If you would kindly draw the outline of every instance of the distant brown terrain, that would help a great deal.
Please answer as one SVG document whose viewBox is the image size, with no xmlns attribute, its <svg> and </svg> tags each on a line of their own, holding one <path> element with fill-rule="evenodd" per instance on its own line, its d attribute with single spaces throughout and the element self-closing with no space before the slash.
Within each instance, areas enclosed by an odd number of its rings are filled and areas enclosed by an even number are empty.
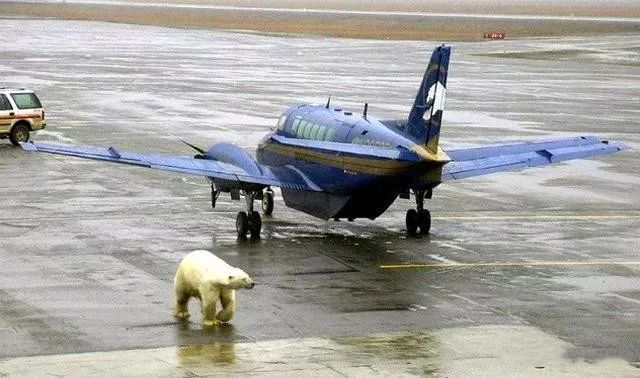
<svg viewBox="0 0 640 378">
<path fill-rule="evenodd" d="M 314 12 L 291 13 L 275 10 L 253 9 L 208 9 L 102 4 L 46 3 L 0 3 L 0 17 L 47 17 L 74 20 L 88 20 L 177 27 L 229 29 L 273 33 L 314 34 L 338 37 L 409 40 L 480 40 L 485 33 L 495 31 L 506 32 L 507 38 L 520 37 L 623 33 L 640 33 L 640 22 L 565 20 L 530 20 L 475 17 L 371 14 L 320 13 Z M 322 2 L 324 9 L 379 11 L 410 11 L 447 13 L 456 12 L 462 13 L 533 14 L 543 12 L 541 6 L 526 5 L 516 2 L 496 8 L 501 0 L 488 2 L 483 8 L 481 4 L 462 0 L 444 3 L 433 2 L 413 9 L 408 1 L 383 0 L 372 5 L 360 0 L 329 0 Z M 313 0 L 300 1 L 276 0 L 253 2 L 242 0 L 228 1 L 176 0 L 171 3 L 185 3 L 282 8 L 317 8 L 321 2 Z M 570 11 L 575 15 L 618 16 L 614 8 L 595 5 L 588 7 L 577 5 L 569 10 L 561 3 L 555 8 L 546 7 L 546 14 L 553 13 L 557 15 Z M 631 8 L 624 16 L 631 17 L 640 10 Z M 138 2 L 161 2 L 150 0 L 143 0 Z M 549 0 L 541 0 L 540 4 L 549 3 Z"/>
<path fill-rule="evenodd" d="M 514 14 L 568 16 L 618 17 L 640 17 L 640 5 L 637 0 L 499 0 L 362 0 L 116 0 L 121 2 L 190 4 L 269 8 L 306 9 L 325 9 L 355 11 L 421 12 L 426 13 L 460 13 L 483 14 Z"/>
</svg>

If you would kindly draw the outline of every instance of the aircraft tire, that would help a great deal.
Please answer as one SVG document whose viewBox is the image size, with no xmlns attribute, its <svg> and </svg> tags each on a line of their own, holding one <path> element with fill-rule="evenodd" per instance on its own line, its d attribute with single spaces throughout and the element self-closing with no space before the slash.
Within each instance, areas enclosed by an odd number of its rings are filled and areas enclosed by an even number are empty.
<svg viewBox="0 0 640 378">
<path fill-rule="evenodd" d="M 261 206 L 263 211 L 264 216 L 268 216 L 272 215 L 274 206 L 274 196 L 272 191 L 268 190 L 264 192 Z"/>
<path fill-rule="evenodd" d="M 411 236 L 415 236 L 417 234 L 418 224 L 418 212 L 414 209 L 409 209 L 406 214 L 406 224 L 407 234 Z"/>
<path fill-rule="evenodd" d="M 427 210 L 422 210 L 417 214 L 418 216 L 418 225 L 420 232 L 421 235 L 425 235 L 429 234 L 431 225 L 431 216 L 429 211 Z"/>
<path fill-rule="evenodd" d="M 238 212 L 236 220 L 236 228 L 238 237 L 242 238 L 246 237 L 247 233 L 249 229 L 249 222 L 248 217 L 246 212 L 242 211 Z"/>
<path fill-rule="evenodd" d="M 260 235 L 262 223 L 260 213 L 254 210 L 248 220 L 248 228 L 252 238 L 258 238 Z"/>
</svg>

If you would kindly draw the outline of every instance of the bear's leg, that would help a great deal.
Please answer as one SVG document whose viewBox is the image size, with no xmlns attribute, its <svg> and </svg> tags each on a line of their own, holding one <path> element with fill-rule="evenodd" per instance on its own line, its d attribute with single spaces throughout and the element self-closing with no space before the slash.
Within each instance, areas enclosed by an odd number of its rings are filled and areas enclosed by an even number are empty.
<svg viewBox="0 0 640 378">
<path fill-rule="evenodd" d="M 220 299 L 222 307 L 222 310 L 218 313 L 216 317 L 218 321 L 224 322 L 228 322 L 233 316 L 235 312 L 235 289 L 223 289 L 220 295 Z"/>
<path fill-rule="evenodd" d="M 205 326 L 217 326 L 220 322 L 215 318 L 216 312 L 216 305 L 219 299 L 220 295 L 220 289 L 216 288 L 209 288 L 206 292 L 200 291 L 202 302 L 203 324 Z"/>
<path fill-rule="evenodd" d="M 188 310 L 188 305 L 189 297 L 182 294 L 180 294 L 176 293 L 176 303 L 174 313 L 174 317 L 182 319 L 186 319 L 190 317 L 190 314 Z"/>
<path fill-rule="evenodd" d="M 188 302 L 190 298 L 189 294 L 185 293 L 184 284 L 182 281 L 181 271 L 179 270 L 174 280 L 174 287 L 176 299 L 176 303 L 174 313 L 174 317 L 182 319 L 186 319 L 190 317 L 190 314 L 188 310 Z"/>
</svg>

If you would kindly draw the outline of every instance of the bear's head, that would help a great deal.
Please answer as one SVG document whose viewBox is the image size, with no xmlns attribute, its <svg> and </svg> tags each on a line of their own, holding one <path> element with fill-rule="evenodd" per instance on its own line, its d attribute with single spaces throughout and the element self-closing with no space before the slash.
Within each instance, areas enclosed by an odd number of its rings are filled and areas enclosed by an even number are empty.
<svg viewBox="0 0 640 378">
<path fill-rule="evenodd" d="M 233 268 L 225 279 L 227 282 L 226 286 L 229 288 L 236 289 L 244 288 L 247 289 L 252 289 L 255 285 L 253 281 L 246 272 L 238 268 Z"/>
</svg>

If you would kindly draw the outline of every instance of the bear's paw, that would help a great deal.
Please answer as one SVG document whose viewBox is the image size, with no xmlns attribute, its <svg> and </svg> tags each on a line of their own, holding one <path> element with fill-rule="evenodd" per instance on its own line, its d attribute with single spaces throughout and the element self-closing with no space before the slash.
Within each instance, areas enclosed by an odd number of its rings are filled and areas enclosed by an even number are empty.
<svg viewBox="0 0 640 378">
<path fill-rule="evenodd" d="M 206 327 L 215 327 L 220 325 L 222 323 L 218 320 L 216 319 L 208 320 L 210 319 L 205 319 L 203 322 L 203 326 Z"/>
</svg>

